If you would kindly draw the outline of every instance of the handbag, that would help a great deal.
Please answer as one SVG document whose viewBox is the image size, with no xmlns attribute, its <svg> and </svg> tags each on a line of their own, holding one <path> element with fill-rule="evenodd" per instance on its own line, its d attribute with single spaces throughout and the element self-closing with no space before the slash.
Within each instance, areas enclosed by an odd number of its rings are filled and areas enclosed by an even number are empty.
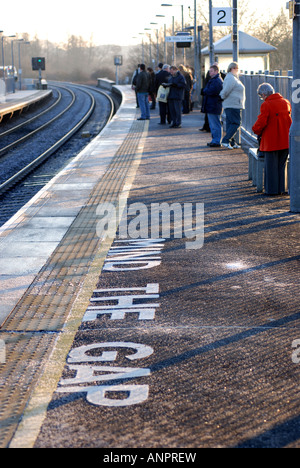
<svg viewBox="0 0 300 468">
<path fill-rule="evenodd" d="M 261 135 L 257 137 L 259 147 L 258 148 L 257 154 L 258 158 L 263 158 L 265 157 L 265 153 L 260 150 L 261 140 L 262 136 Z"/>
<path fill-rule="evenodd" d="M 157 97 L 157 101 L 167 103 L 168 97 L 170 90 L 170 88 L 166 88 L 161 85 L 158 90 Z"/>
</svg>

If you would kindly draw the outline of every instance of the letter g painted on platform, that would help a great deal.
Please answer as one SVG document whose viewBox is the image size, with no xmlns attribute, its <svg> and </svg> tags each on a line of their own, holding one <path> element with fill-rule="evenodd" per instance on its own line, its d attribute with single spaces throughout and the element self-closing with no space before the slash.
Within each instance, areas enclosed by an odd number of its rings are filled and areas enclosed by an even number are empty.
<svg viewBox="0 0 300 468">
<path fill-rule="evenodd" d="M 126 358 L 132 361 L 150 356 L 153 352 L 153 348 L 142 344 L 127 342 L 110 342 L 106 343 L 99 343 L 88 345 L 83 346 L 73 349 L 69 354 L 67 361 L 68 364 L 94 362 L 111 362 L 116 361 L 118 353 L 117 351 L 103 351 L 101 356 L 89 355 L 86 353 L 96 350 L 104 348 L 130 348 L 135 350 L 135 354 L 129 354 Z"/>
</svg>

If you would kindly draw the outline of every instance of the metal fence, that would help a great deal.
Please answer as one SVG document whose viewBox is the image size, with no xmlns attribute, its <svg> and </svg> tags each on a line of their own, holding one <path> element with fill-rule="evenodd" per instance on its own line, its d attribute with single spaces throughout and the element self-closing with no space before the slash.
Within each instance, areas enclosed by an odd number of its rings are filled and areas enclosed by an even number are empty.
<svg viewBox="0 0 300 468">
<path fill-rule="evenodd" d="M 259 85 L 265 82 L 269 83 L 274 87 L 275 91 L 280 93 L 285 98 L 291 102 L 292 96 L 292 76 L 280 76 L 280 72 L 275 72 L 271 75 L 266 72 L 265 74 L 244 74 L 239 76 L 246 89 L 246 108 L 243 112 L 242 127 L 242 137 L 247 141 L 254 146 L 257 146 L 257 138 L 252 131 L 252 127 L 256 121 L 260 111 L 261 101 L 257 94 L 257 89 Z M 290 71 L 288 75 L 291 75 Z"/>
</svg>

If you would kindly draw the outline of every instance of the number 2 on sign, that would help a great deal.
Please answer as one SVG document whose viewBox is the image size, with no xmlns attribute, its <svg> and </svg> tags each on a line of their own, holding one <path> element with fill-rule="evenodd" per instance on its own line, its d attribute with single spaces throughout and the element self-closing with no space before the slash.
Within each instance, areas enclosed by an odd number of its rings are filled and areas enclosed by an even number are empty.
<svg viewBox="0 0 300 468">
<path fill-rule="evenodd" d="M 213 26 L 231 26 L 232 24 L 232 8 L 226 8 L 228 7 L 224 8 L 213 8 Z"/>
<path fill-rule="evenodd" d="M 226 24 L 226 19 L 225 21 L 222 19 L 226 18 L 226 12 L 223 10 L 219 10 L 218 14 L 219 18 L 217 22 L 219 24 Z"/>
</svg>

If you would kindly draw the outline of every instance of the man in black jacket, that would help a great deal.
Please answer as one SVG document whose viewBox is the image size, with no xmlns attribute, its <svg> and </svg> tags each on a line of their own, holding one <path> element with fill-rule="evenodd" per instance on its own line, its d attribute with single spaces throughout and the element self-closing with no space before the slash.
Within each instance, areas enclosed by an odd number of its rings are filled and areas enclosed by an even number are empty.
<svg viewBox="0 0 300 468">
<path fill-rule="evenodd" d="M 140 110 L 141 108 L 141 116 L 138 120 L 150 120 L 150 110 L 148 96 L 149 95 L 150 77 L 146 70 L 145 64 L 140 64 L 140 72 L 137 77 L 136 84 L 136 89 Z"/>
<path fill-rule="evenodd" d="M 167 83 L 171 75 L 169 71 L 169 65 L 160 63 L 157 67 L 161 69 L 160 70 L 156 75 L 155 80 L 155 85 L 156 95 L 158 92 L 158 90 L 162 83 Z M 166 123 L 166 117 L 168 121 L 168 123 L 171 123 L 171 118 L 170 120 L 169 114 L 168 103 L 160 102 L 159 103 L 160 123 L 158 124 L 163 125 L 167 124 Z"/>
<path fill-rule="evenodd" d="M 179 71 L 177 67 L 173 65 L 170 68 L 171 77 L 169 81 L 170 91 L 168 98 L 169 107 L 172 121 L 170 128 L 181 128 L 182 103 L 184 95 L 184 91 L 186 86 L 186 81 L 183 75 Z"/>
</svg>

